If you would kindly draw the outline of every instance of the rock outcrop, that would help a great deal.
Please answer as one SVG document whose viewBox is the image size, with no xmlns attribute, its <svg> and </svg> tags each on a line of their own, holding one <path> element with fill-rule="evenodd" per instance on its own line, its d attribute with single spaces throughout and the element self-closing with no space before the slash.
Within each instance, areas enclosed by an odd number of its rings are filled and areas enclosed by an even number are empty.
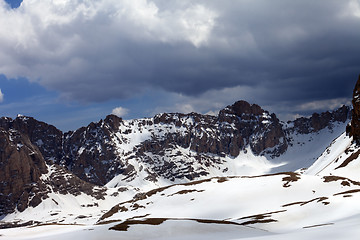
<svg viewBox="0 0 360 240">
<path fill-rule="evenodd" d="M 285 152 L 287 148 L 287 144 L 284 130 L 282 125 L 276 115 L 264 110 L 259 106 L 255 104 L 250 104 L 245 101 L 239 101 L 234 104 L 220 111 L 218 118 L 219 123 L 226 122 L 234 125 L 236 130 L 233 134 L 232 142 L 236 144 L 229 144 L 234 147 L 230 153 L 233 156 L 237 156 L 241 150 L 243 150 L 246 145 L 250 146 L 252 151 L 257 155 L 268 154 L 271 156 L 278 156 Z"/>
<path fill-rule="evenodd" d="M 350 137 L 353 137 L 354 142 L 356 142 L 359 146 L 360 142 L 360 74 L 359 77 L 356 83 L 355 87 L 353 91 L 353 95 L 352 104 L 353 104 L 352 117 L 351 124 L 348 126 L 347 131 Z"/>
<path fill-rule="evenodd" d="M 14 130 L 7 131 L 0 127 L 0 215 L 8 213 L 12 211 L 16 208 L 20 211 L 22 211 L 29 206 L 37 206 L 46 195 L 47 186 L 42 182 L 40 178 L 42 174 L 47 173 L 47 168 L 44 160 L 38 148 L 31 143 L 28 137 Z"/>
<path fill-rule="evenodd" d="M 0 127 L 9 130 L 13 129 L 24 135 L 28 136 L 29 140 L 38 147 L 42 154 L 45 160 L 48 160 L 54 162 L 59 162 L 63 157 L 63 134 L 60 130 L 53 126 L 41 121 L 39 121 L 31 117 L 23 116 L 19 115 L 16 119 L 6 118 L 7 117 L 0 118 Z"/>
<path fill-rule="evenodd" d="M 28 207 L 37 207 L 43 200 L 47 198 L 50 192 L 54 192 L 66 195 L 66 194 L 79 195 L 83 193 L 99 198 L 103 198 L 105 189 L 98 188 L 80 179 L 62 167 L 55 164 L 47 165 L 39 148 L 31 142 L 28 136 L 12 128 L 8 129 L 0 128 L 0 216 L 13 212 L 15 210 L 22 212 Z"/>
<path fill-rule="evenodd" d="M 344 123 L 350 119 L 351 117 L 351 112 L 350 107 L 346 106 L 343 106 L 338 109 L 331 112 L 327 111 L 319 114 L 320 113 L 315 113 L 309 118 L 302 117 L 295 120 L 291 122 L 294 126 L 287 130 L 290 131 L 296 131 L 301 134 L 307 134 L 317 132 L 327 127 L 331 128 L 333 123 L 340 122 Z"/>
</svg>

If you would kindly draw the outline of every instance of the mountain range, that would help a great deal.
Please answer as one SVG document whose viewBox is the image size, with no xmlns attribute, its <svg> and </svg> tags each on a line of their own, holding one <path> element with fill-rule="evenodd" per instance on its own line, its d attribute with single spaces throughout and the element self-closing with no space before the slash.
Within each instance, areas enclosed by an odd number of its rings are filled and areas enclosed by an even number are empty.
<svg viewBox="0 0 360 240">
<path fill-rule="evenodd" d="M 217 116 L 197 114 L 165 113 L 149 118 L 125 120 L 111 114 L 104 119 L 73 131 L 63 132 L 53 126 L 30 117 L 20 115 L 14 119 L 4 117 L 0 119 L 0 229 L 0 236 L 13 239 L 26 239 L 27 234 L 36 235 L 38 239 L 60 239 L 71 235 L 84 239 L 91 235 L 107 236 L 111 239 L 245 239 L 254 237 L 261 239 L 302 238 L 308 236 L 322 237 L 328 231 L 335 233 L 331 237 L 338 236 L 343 228 L 350 225 L 344 239 L 353 239 L 360 232 L 353 226 L 360 221 L 360 174 L 360 147 L 360 77 L 353 94 L 353 107 L 343 106 L 331 112 L 315 113 L 309 117 L 302 117 L 293 121 L 283 122 L 274 114 L 246 101 L 239 101 L 222 109 Z M 139 233 L 138 229 L 144 229 L 150 235 Z M 43 231 L 49 231 L 50 235 L 41 235 Z"/>
</svg>

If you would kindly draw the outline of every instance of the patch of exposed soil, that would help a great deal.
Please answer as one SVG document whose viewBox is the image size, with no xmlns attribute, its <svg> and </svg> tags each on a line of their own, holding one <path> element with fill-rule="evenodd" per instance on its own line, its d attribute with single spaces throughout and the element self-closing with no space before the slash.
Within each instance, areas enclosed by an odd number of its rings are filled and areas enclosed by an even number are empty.
<svg viewBox="0 0 360 240">
<path fill-rule="evenodd" d="M 335 223 L 324 223 L 326 224 L 322 224 L 307 226 L 303 227 L 304 229 L 311 228 L 319 227 L 324 226 L 332 225 Z"/>
<path fill-rule="evenodd" d="M 354 193 L 360 192 L 360 189 L 355 189 L 347 191 L 334 194 L 334 196 L 340 195 L 344 195 Z"/>
<path fill-rule="evenodd" d="M 150 219 L 138 220 L 127 220 L 108 229 L 110 230 L 123 231 L 127 231 L 131 224 L 132 225 L 140 225 L 138 224 L 145 225 L 159 225 L 163 223 L 163 222 L 167 220 L 166 218 L 148 218 Z"/>
<path fill-rule="evenodd" d="M 335 168 L 335 170 L 340 168 L 345 167 L 351 162 L 359 157 L 360 153 L 360 150 L 359 150 L 356 152 L 351 154 L 342 164 Z"/>
<path fill-rule="evenodd" d="M 271 218 L 273 213 L 274 214 L 288 211 L 286 210 L 280 210 L 282 211 L 278 211 L 266 213 L 254 215 L 244 217 L 237 219 L 240 220 L 244 220 L 248 219 L 250 220 L 240 223 L 240 225 L 247 225 L 260 223 L 264 223 L 277 222 L 277 220 Z"/>
<path fill-rule="evenodd" d="M 327 197 L 317 197 L 319 198 L 315 198 L 308 201 L 303 201 L 295 202 L 283 205 L 282 206 L 282 207 L 286 207 L 294 205 L 298 205 L 302 206 L 315 201 L 320 202 L 322 202 L 328 199 Z M 325 205 L 327 205 L 326 203 Z"/>
<path fill-rule="evenodd" d="M 241 223 L 241 225 L 248 225 L 253 224 L 264 223 L 277 222 L 277 220 L 271 219 L 266 219 L 262 220 L 252 220 Z"/>
<path fill-rule="evenodd" d="M 177 192 L 167 196 L 170 197 L 176 195 L 185 194 L 195 192 L 204 192 L 204 190 L 197 190 L 193 189 L 195 190 L 182 190 Z"/>
<path fill-rule="evenodd" d="M 125 220 L 125 221 L 110 228 L 108 229 L 110 230 L 123 231 L 127 231 L 130 226 L 133 225 L 145 224 L 146 225 L 159 225 L 166 221 L 172 220 L 179 221 L 195 221 L 199 223 L 208 224 L 217 224 L 244 225 L 246 224 L 241 224 L 234 222 L 223 220 L 202 219 L 180 218 L 148 218 L 146 219 L 137 220 L 131 219 Z"/>
<path fill-rule="evenodd" d="M 325 182 L 342 181 L 341 185 L 342 184 L 344 186 L 349 186 L 348 183 L 350 183 L 354 185 L 360 186 L 360 182 L 354 181 L 350 179 L 344 177 L 336 176 L 325 176 L 323 177 L 324 181 Z"/>
</svg>

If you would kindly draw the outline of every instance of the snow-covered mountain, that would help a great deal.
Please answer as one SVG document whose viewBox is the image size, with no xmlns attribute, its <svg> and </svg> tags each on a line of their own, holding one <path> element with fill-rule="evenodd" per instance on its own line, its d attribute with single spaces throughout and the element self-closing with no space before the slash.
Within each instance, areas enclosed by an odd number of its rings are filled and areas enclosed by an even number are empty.
<svg viewBox="0 0 360 240">
<path fill-rule="evenodd" d="M 110 239 L 273 239 L 357 239 L 359 235 L 360 209 L 360 183 L 359 179 L 360 161 L 359 156 L 353 157 L 359 147 L 350 138 L 344 134 L 337 138 L 310 168 L 294 172 L 287 172 L 253 176 L 214 177 L 202 180 L 166 186 L 141 193 L 128 189 L 118 196 L 99 201 L 98 207 L 80 205 L 81 202 L 90 202 L 85 196 L 74 197 L 56 194 L 50 196 L 59 203 L 55 205 L 53 200 L 45 200 L 37 208 L 28 208 L 24 212 L 8 215 L 5 220 L 16 219 L 34 219 L 52 224 L 40 225 L 30 228 L 22 228 L 22 233 L 13 229 L 5 229 L 0 232 L 7 239 L 26 239 L 31 236 L 41 239 L 62 239 L 68 237 L 75 237 L 79 239 L 97 238 Z M 111 208 L 106 203 L 114 204 Z M 115 191 L 110 187 L 107 191 Z M 75 225 L 60 225 L 70 223 Z"/>
<path fill-rule="evenodd" d="M 295 239 L 299 236 L 324 237 L 323 235 L 333 231 L 338 238 L 341 227 L 348 226 L 344 240 L 360 232 L 356 226 L 360 219 L 360 180 L 359 176 L 360 164 L 356 118 L 356 110 L 350 126 L 351 112 L 349 107 L 344 106 L 334 111 L 317 114 L 285 123 L 256 104 L 239 101 L 220 111 L 217 116 L 171 113 L 159 114 L 152 118 L 125 120 L 109 114 L 105 119 L 74 131 L 64 133 L 52 126 L 29 117 L 20 116 L 15 119 L 0 118 L 0 229 L 0 237 L 20 239 L 32 236 L 38 239 L 62 239 L 70 236 L 82 239 L 104 236 L 108 239 L 243 239 L 255 237 L 259 239 Z M 12 227 L 21 227 L 21 233 Z M 354 89 L 354 99 L 359 96 Z"/>
<path fill-rule="evenodd" d="M 186 114 L 159 114 L 152 118 L 129 120 L 123 120 L 113 115 L 108 116 L 103 120 L 96 123 L 92 123 L 75 131 L 64 133 L 52 126 L 29 117 L 20 116 L 16 119 L 0 118 L 0 126 L 6 130 L 14 130 L 28 136 L 32 144 L 37 146 L 48 164 L 55 163 L 66 168 L 83 180 L 101 186 L 106 185 L 111 186 L 130 185 L 148 188 L 218 176 L 247 175 L 266 173 L 277 167 L 282 166 L 274 171 L 287 171 L 310 166 L 333 139 L 342 133 L 350 118 L 350 108 L 345 106 L 335 111 L 312 115 L 310 118 L 301 118 L 291 122 L 285 123 L 280 122 L 276 115 L 265 111 L 255 104 L 250 104 L 244 101 L 240 101 L 220 111 L 218 116 L 203 115 L 194 113 Z"/>
</svg>

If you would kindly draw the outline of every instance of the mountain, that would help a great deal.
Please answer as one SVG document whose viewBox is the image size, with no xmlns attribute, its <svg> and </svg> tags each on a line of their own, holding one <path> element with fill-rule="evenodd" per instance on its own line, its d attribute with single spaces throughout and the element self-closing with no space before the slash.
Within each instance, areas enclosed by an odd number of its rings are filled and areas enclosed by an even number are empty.
<svg viewBox="0 0 360 240">
<path fill-rule="evenodd" d="M 141 182 L 149 188 L 174 183 L 184 182 L 221 175 L 225 176 L 241 174 L 261 174 L 281 165 L 285 165 L 281 169 L 285 171 L 310 166 L 332 140 L 340 134 L 350 118 L 350 108 L 344 106 L 335 111 L 318 114 L 314 114 L 309 118 L 301 118 L 291 122 L 285 123 L 279 121 L 275 114 L 271 114 L 255 104 L 250 104 L 244 101 L 239 101 L 234 104 L 225 108 L 219 112 L 218 116 L 212 116 L 193 113 L 188 114 L 170 113 L 159 114 L 152 118 L 129 120 L 123 120 L 113 115 L 109 115 L 105 119 L 74 131 L 64 133 L 52 126 L 29 117 L 20 116 L 15 119 L 5 118 L 0 118 L 0 127 L 8 130 L 13 129 L 27 135 L 32 143 L 38 147 L 47 163 L 54 163 L 66 168 L 84 181 L 101 186 L 109 183 L 112 186 L 132 184 L 136 186 Z M 316 143 L 317 151 L 305 151 L 310 154 L 289 162 L 287 153 L 296 151 L 299 147 L 304 150 L 304 145 L 312 147 L 316 141 L 321 143 Z M 292 158 L 297 157 L 292 154 Z"/>
<path fill-rule="evenodd" d="M 360 218 L 360 176 L 360 157 L 353 157 L 360 147 L 345 133 L 336 139 L 310 168 L 295 172 L 286 172 L 252 176 L 215 177 L 186 183 L 170 185 L 131 195 L 127 190 L 124 196 L 120 193 L 117 197 L 107 200 L 114 205 L 106 211 L 99 212 L 98 207 L 76 206 L 85 199 L 70 199 L 59 195 L 56 201 L 63 205 L 59 208 L 47 198 L 40 206 L 43 212 L 38 209 L 29 209 L 10 217 L 41 220 L 48 223 L 57 222 L 57 224 L 38 225 L 32 228 L 23 228 L 21 234 L 15 229 L 5 229 L 0 233 L 9 238 L 21 239 L 25 236 L 34 236 L 38 239 L 63 239 L 67 237 L 75 237 L 79 239 L 97 238 L 110 239 L 244 239 L 331 239 L 357 239 L 360 232 L 358 225 Z M 64 223 L 81 224 L 72 226 L 58 224 L 61 218 Z M 48 211 L 53 214 L 52 218 L 46 215 Z M 101 206 L 106 202 L 99 201 Z"/>
<path fill-rule="evenodd" d="M 332 232 L 330 239 L 352 239 L 360 233 L 356 224 L 360 219 L 359 199 L 360 195 L 360 156 L 357 117 L 359 89 L 355 87 L 352 108 L 344 106 L 332 112 L 317 113 L 285 123 L 279 120 L 276 115 L 265 110 L 255 104 L 239 101 L 221 110 L 217 116 L 196 114 L 164 113 L 150 118 L 126 120 L 110 115 L 104 119 L 73 131 L 64 133 L 55 127 L 30 117 L 20 116 L 14 119 L 4 117 L 0 119 L 0 227 L 0 237 L 21 239 L 31 235 L 39 239 L 62 239 L 67 237 L 119 239 L 243 239 L 255 237 L 269 239 L 286 239 L 321 238 Z M 20 227 L 21 233 L 13 227 Z"/>
</svg>

